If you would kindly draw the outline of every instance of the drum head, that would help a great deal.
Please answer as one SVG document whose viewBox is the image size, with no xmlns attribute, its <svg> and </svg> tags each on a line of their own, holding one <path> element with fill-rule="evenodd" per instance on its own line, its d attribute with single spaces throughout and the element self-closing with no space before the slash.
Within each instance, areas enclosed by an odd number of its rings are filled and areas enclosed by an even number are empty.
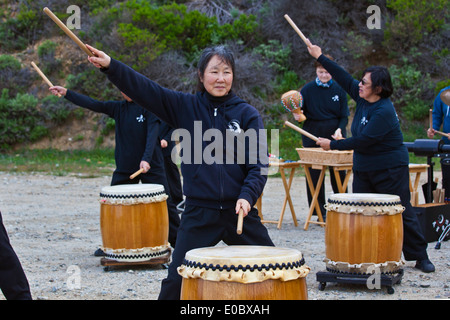
<svg viewBox="0 0 450 320">
<path fill-rule="evenodd" d="M 298 261 L 302 260 L 302 253 L 294 249 L 265 246 L 225 246 L 223 247 L 211 247 L 194 249 L 186 253 L 185 259 L 194 262 L 202 264 L 209 264 L 225 266 L 238 265 L 265 265 Z"/>
<path fill-rule="evenodd" d="M 338 193 L 330 195 L 329 200 L 331 201 L 344 203 L 345 202 L 357 204 L 355 203 L 384 203 L 382 204 L 391 203 L 396 203 L 400 202 L 400 197 L 396 195 L 385 194 L 365 193 Z"/>
<path fill-rule="evenodd" d="M 389 215 L 402 213 L 405 209 L 401 203 L 400 197 L 396 195 L 367 193 L 339 193 L 330 195 L 325 208 L 329 211 L 334 211 L 344 213 L 360 213 L 366 215 L 378 215 L 389 214 Z"/>
<path fill-rule="evenodd" d="M 222 247 L 213 247 L 194 249 L 187 252 L 182 266 L 178 268 L 178 273 L 185 278 L 199 278 L 212 281 L 230 281 L 244 283 L 260 282 L 270 279 L 277 279 L 283 281 L 287 281 L 304 277 L 308 274 L 310 268 L 304 265 L 304 260 L 301 253 L 294 249 L 276 247 L 256 246 L 226 246 Z"/>
<path fill-rule="evenodd" d="M 165 193 L 163 185 L 155 184 L 128 184 L 126 185 L 121 185 L 102 187 L 100 195 L 100 202 L 104 204 L 131 204 L 144 203 L 159 202 L 163 201 L 167 199 L 167 195 Z"/>
<path fill-rule="evenodd" d="M 124 185 L 107 186 L 102 188 L 100 193 L 107 195 L 123 195 L 144 194 L 150 194 L 154 193 L 155 194 L 160 193 L 165 191 L 163 185 L 157 184 L 128 184 Z"/>
</svg>

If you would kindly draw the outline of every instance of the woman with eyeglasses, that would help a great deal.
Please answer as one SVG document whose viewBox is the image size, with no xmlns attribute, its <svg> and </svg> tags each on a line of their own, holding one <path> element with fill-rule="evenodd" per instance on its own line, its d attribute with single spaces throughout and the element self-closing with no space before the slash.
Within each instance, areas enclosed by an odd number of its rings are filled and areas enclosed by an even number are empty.
<svg viewBox="0 0 450 320">
<path fill-rule="evenodd" d="M 389 72 L 386 67 L 376 66 L 370 67 L 364 70 L 361 81 L 356 80 L 340 66 L 323 55 L 320 46 L 310 44 L 308 51 L 332 76 L 339 84 L 356 102 L 356 109 L 351 128 L 352 137 L 341 140 L 334 140 L 319 138 L 317 143 L 325 150 L 354 150 L 353 163 L 353 193 L 374 193 L 398 195 L 405 209 L 402 214 L 404 231 L 403 250 L 404 258 L 409 261 L 417 261 L 415 267 L 425 272 L 434 272 L 435 268 L 427 254 L 427 244 L 416 214 L 410 203 L 409 176 L 409 156 L 407 148 L 403 143 L 403 136 L 397 114 L 393 105 L 389 98 L 393 92 L 393 86 Z"/>
</svg>

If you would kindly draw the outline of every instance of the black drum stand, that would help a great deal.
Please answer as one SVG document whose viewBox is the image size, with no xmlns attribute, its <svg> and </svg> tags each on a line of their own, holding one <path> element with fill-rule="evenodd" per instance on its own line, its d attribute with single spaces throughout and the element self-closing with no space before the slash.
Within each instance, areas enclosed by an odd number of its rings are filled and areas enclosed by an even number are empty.
<svg viewBox="0 0 450 320">
<path fill-rule="evenodd" d="M 319 283 L 319 290 L 322 291 L 325 289 L 327 282 L 359 284 L 367 285 L 369 280 L 371 282 L 373 281 L 381 286 L 387 286 L 387 293 L 392 294 L 395 292 L 393 285 L 400 284 L 401 280 L 403 276 L 403 269 L 400 269 L 395 272 L 387 274 L 388 273 L 363 274 L 365 273 L 352 273 L 330 270 L 327 269 L 327 271 L 316 272 L 316 279 Z M 376 277 L 381 277 L 377 280 Z"/>
</svg>

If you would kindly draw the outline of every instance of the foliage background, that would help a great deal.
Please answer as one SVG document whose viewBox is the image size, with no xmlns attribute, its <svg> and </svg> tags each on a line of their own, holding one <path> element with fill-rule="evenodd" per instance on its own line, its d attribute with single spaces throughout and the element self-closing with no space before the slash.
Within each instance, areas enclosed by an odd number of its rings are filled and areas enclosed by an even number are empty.
<svg viewBox="0 0 450 320">
<path fill-rule="evenodd" d="M 238 94 L 259 110 L 268 129 L 280 129 L 280 157 L 298 159 L 293 146 L 300 146 L 298 133 L 282 127 L 285 119 L 294 119 L 280 107 L 279 98 L 283 92 L 300 87 L 315 78 L 313 62 L 301 40 L 283 17 L 286 12 L 310 39 L 333 57 L 356 78 L 368 65 L 383 65 L 389 68 L 394 81 L 395 93 L 392 99 L 400 116 L 406 141 L 425 137 L 428 111 L 438 91 L 449 84 L 449 19 L 448 2 L 444 0 L 415 1 L 407 0 L 367 1 L 317 0 L 313 1 L 221 0 L 188 1 L 96 0 L 62 1 L 0 1 L 0 152 L 6 153 L 19 145 L 26 146 L 51 134 L 55 128 L 65 125 L 72 119 L 84 120 L 89 114 L 64 100 L 49 96 L 46 86 L 29 65 L 33 59 L 53 82 L 101 100 L 122 98 L 119 93 L 104 77 L 88 63 L 83 53 L 41 10 L 47 6 L 64 22 L 71 15 L 65 11 L 70 4 L 77 4 L 81 9 L 81 30 L 74 31 L 83 41 L 99 48 L 161 84 L 176 90 L 194 92 L 196 80 L 195 73 L 198 55 L 204 47 L 225 42 L 236 54 L 237 71 L 234 89 Z M 93 125 L 99 127 L 99 136 L 92 148 L 102 147 L 102 136 L 111 132 L 114 124 L 103 117 L 96 117 Z M 370 15 L 366 8 L 374 4 L 381 8 L 381 29 L 368 29 L 366 22 Z"/>
</svg>

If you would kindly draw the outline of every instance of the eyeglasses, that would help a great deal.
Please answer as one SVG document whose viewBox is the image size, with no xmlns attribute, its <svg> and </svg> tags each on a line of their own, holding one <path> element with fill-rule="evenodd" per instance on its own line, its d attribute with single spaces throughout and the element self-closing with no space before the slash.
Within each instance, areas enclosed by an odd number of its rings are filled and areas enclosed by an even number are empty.
<svg viewBox="0 0 450 320">
<path fill-rule="evenodd" d="M 362 81 L 360 81 L 364 87 L 365 86 L 367 85 L 368 86 L 372 84 L 367 82 L 363 79 L 360 80 Z"/>
</svg>

